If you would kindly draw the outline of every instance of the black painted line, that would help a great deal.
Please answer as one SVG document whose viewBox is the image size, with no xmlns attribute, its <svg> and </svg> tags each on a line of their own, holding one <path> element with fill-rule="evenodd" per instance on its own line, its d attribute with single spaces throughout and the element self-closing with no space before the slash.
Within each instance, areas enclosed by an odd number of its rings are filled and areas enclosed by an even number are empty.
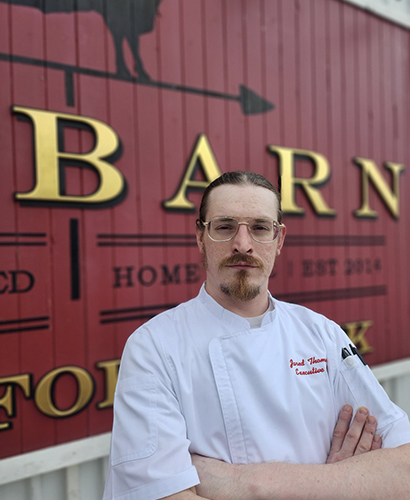
<svg viewBox="0 0 410 500">
<path fill-rule="evenodd" d="M 0 330 L 0 334 L 13 333 L 29 331 L 45 329 L 49 329 L 50 328 L 49 324 L 44 324 L 46 325 L 39 325 L 30 327 L 14 328 L 4 330 Z"/>
<path fill-rule="evenodd" d="M 163 304 L 148 306 L 141 306 L 130 308 L 116 309 L 110 310 L 100 311 L 101 316 L 107 315 L 124 314 L 143 311 L 156 310 L 163 310 L 170 309 L 177 306 L 179 304 L 175 303 L 176 304 Z"/>
<path fill-rule="evenodd" d="M 140 319 L 147 320 L 152 318 L 159 313 L 145 314 L 132 316 L 120 318 L 112 318 L 102 319 L 100 320 L 100 324 L 105 324 L 121 322 L 129 321 L 142 320 Z"/>
<path fill-rule="evenodd" d="M 7 233 L 0 232 L 0 237 L 27 237 L 40 238 L 45 237 L 48 235 L 45 233 L 17 233 L 19 232 L 14 233 L 10 232 L 5 232 Z"/>
<path fill-rule="evenodd" d="M 47 246 L 47 243 L 45 242 L 0 242 L 0 246 Z"/>
<path fill-rule="evenodd" d="M 96 238 L 107 239 L 166 239 L 183 239 L 192 240 L 197 237 L 193 234 L 135 234 L 98 234 Z"/>
<path fill-rule="evenodd" d="M 66 105 L 72 107 L 76 106 L 75 105 L 74 80 L 74 75 L 72 71 L 66 70 L 65 73 L 65 85 L 66 101 Z"/>
<path fill-rule="evenodd" d="M 4 241 L 0 240 L 0 246 L 47 246 L 47 241 L 19 241 L 18 238 L 46 238 L 47 234 L 45 233 L 29 233 L 23 232 L 25 233 L 13 232 L 0 232 L 0 238 L 4 238 L 15 239 L 12 241 Z"/>
<path fill-rule="evenodd" d="M 166 310 L 176 307 L 179 304 L 175 303 L 170 304 L 163 304 L 148 306 L 142 306 L 130 308 L 116 309 L 112 310 L 100 311 L 100 316 L 112 316 L 114 317 L 100 319 L 100 324 L 105 324 L 129 321 L 142 320 L 147 320 L 152 318 L 158 314 Z M 132 313 L 141 313 L 139 314 L 133 314 L 130 316 L 126 316 Z"/>
<path fill-rule="evenodd" d="M 385 246 L 386 242 L 385 236 L 381 235 L 371 235 L 367 236 L 359 235 L 286 235 L 286 245 L 289 246 Z"/>
<path fill-rule="evenodd" d="M 70 219 L 70 262 L 71 284 L 71 300 L 80 300 L 80 264 L 79 241 L 79 228 L 78 219 Z"/>
<path fill-rule="evenodd" d="M 167 234 L 97 234 L 98 246 L 196 246 L 195 235 Z M 286 236 L 286 246 L 346 246 L 350 247 L 357 246 L 368 246 L 370 247 L 386 245 L 386 238 L 382 235 L 298 235 L 291 235 Z M 149 240 L 164 240 L 161 242 Z M 181 240 L 172 242 L 168 240 Z M 131 240 L 141 240 L 137 242 Z"/>
<path fill-rule="evenodd" d="M 49 321 L 49 316 L 43 316 L 41 317 L 27 318 L 8 320 L 4 321 L 0 321 L 0 325 L 4 325 L 20 323 L 24 323 L 42 321 Z"/>
<path fill-rule="evenodd" d="M 379 285 L 381 286 L 358 287 L 354 288 L 336 289 L 289 293 L 274 295 L 279 300 L 295 303 L 318 302 L 333 300 L 340 300 L 364 298 L 380 296 L 384 296 L 387 295 L 387 285 Z"/>
<path fill-rule="evenodd" d="M 144 247 L 142 246 L 149 247 L 181 247 L 188 246 L 193 247 L 197 245 L 196 242 L 170 242 L 164 241 L 166 242 L 98 242 L 96 246 L 105 247 Z"/>
</svg>

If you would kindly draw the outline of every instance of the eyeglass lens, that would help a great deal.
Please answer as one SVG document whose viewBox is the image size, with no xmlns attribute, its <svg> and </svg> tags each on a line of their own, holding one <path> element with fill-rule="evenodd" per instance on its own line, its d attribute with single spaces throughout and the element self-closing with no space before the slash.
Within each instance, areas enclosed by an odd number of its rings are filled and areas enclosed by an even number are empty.
<svg viewBox="0 0 410 500">
<path fill-rule="evenodd" d="M 268 242 L 273 241 L 277 237 L 279 230 L 278 226 L 272 220 L 259 219 L 255 219 L 248 222 L 239 222 L 235 219 L 227 218 L 218 218 L 210 221 L 208 227 L 210 238 L 220 241 L 232 239 L 236 234 L 240 224 L 246 224 L 250 233 L 254 240 L 264 242 Z"/>
</svg>

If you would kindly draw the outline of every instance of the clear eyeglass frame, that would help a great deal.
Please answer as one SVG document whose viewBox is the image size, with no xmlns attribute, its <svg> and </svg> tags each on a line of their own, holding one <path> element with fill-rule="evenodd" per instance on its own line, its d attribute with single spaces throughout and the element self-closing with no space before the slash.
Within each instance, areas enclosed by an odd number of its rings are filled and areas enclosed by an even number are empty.
<svg viewBox="0 0 410 500">
<path fill-rule="evenodd" d="M 226 242 L 230 241 L 235 237 L 239 230 L 239 225 L 246 225 L 249 233 L 252 238 L 255 242 L 262 243 L 271 243 L 275 241 L 279 235 L 281 230 L 284 226 L 284 225 L 275 220 L 258 218 L 253 219 L 247 222 L 243 221 L 239 221 L 232 217 L 224 216 L 222 217 L 215 217 L 207 221 L 203 221 L 197 218 L 197 224 L 199 223 L 203 225 L 206 229 L 208 237 L 213 241 L 218 242 Z M 233 222 L 237 224 L 236 229 L 232 235 L 228 238 L 218 239 L 212 237 L 210 233 L 211 223 L 216 222 L 216 221 L 227 222 Z M 273 238 L 268 240 L 261 240 L 255 237 L 252 231 L 251 226 L 254 224 L 260 224 L 264 222 L 272 223 L 273 229 Z"/>
</svg>

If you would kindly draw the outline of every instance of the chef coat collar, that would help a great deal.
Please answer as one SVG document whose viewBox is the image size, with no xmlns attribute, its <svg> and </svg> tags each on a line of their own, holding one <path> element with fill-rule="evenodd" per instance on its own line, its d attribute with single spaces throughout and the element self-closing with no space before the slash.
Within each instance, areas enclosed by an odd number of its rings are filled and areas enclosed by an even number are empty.
<svg viewBox="0 0 410 500">
<path fill-rule="evenodd" d="M 198 296 L 200 300 L 209 311 L 215 316 L 222 321 L 227 321 L 234 326 L 235 324 L 240 329 L 250 329 L 249 321 L 245 318 L 226 309 L 222 306 L 214 299 L 208 293 L 205 288 L 206 283 L 205 281 L 202 285 Z M 270 303 L 273 304 L 273 310 L 268 311 L 262 321 L 261 327 L 273 321 L 276 312 L 275 301 L 268 290 L 268 298 Z"/>
</svg>

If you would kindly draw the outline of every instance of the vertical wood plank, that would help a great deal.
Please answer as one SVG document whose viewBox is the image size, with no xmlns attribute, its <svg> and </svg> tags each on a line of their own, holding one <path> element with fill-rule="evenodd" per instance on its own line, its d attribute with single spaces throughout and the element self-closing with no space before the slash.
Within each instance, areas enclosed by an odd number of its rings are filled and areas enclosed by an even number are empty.
<svg viewBox="0 0 410 500">
<path fill-rule="evenodd" d="M 31 209 L 17 205 L 17 228 L 19 232 L 28 233 L 32 232 L 44 235 L 41 239 L 46 245 L 33 248 L 25 246 L 19 250 L 18 268 L 22 270 L 27 270 L 35 276 L 35 284 L 31 292 L 19 296 L 19 318 L 29 318 L 42 317 L 47 318 L 45 329 L 31 331 L 23 331 L 19 333 L 20 341 L 20 373 L 32 373 L 34 383 L 38 382 L 46 370 L 51 370 L 55 363 L 53 352 L 54 342 L 50 303 L 47 298 L 51 295 L 51 277 L 50 262 L 52 258 L 49 209 L 43 208 Z M 11 34 L 11 53 L 44 59 L 44 28 L 42 12 L 24 7 L 16 7 L 11 10 L 10 24 Z M 44 109 L 46 105 L 46 88 L 44 68 L 17 64 L 13 64 L 13 101 L 21 106 L 33 107 L 33 103 Z M 16 162 L 16 189 L 20 192 L 30 191 L 34 184 L 34 170 L 26 170 L 26 161 L 32 158 L 33 130 L 29 123 L 19 121 L 14 117 L 16 144 L 15 154 Z M 37 432 L 45 418 L 33 405 L 28 405 L 25 401 L 21 419 L 24 429 L 22 452 L 27 452 L 45 446 L 54 444 L 55 422 L 50 422 L 49 432 L 42 436 Z"/>
<path fill-rule="evenodd" d="M 2 157 L 2 181 L 0 185 L 0 211 L 8 216 L 2 218 L 0 243 L 1 259 L 0 267 L 2 272 L 1 278 L 0 329 L 0 356 L 1 376 L 20 374 L 20 337 L 16 331 L 20 327 L 19 320 L 19 305 L 18 294 L 11 294 L 12 284 L 10 271 L 17 271 L 19 263 L 18 259 L 19 247 L 17 212 L 12 203 L 12 192 L 16 192 L 15 173 L 15 161 L 14 152 L 16 147 L 12 116 L 10 114 L 2 120 L 0 135 L 0 147 L 3 152 Z M 12 64 L 3 60 L 0 64 L 0 101 L 2 109 L 8 109 L 13 98 L 13 79 Z M 22 450 L 22 437 L 23 429 L 22 420 L 13 423 L 13 428 L 2 432 L 2 441 L 4 450 L 12 450 L 19 454 Z M 10 53 L 10 7 L 5 4 L 0 4 L 0 42 L 1 52 Z M 17 414 L 22 415 L 24 400 L 19 394 L 15 408 Z M 0 422 L 6 422 L 10 420 L 2 409 Z"/>
</svg>

